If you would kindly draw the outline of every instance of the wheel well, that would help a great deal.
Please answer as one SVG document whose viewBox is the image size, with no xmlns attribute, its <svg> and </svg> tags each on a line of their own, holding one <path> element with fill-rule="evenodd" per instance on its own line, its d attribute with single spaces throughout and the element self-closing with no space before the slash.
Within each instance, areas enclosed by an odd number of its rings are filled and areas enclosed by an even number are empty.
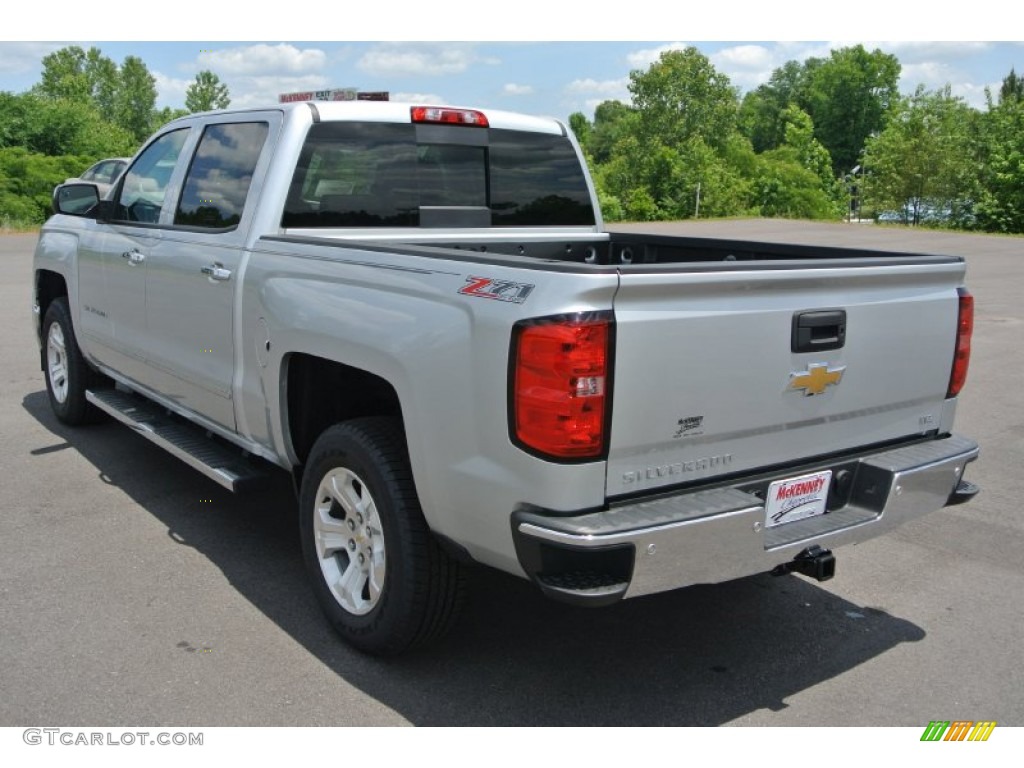
<svg viewBox="0 0 1024 768">
<path fill-rule="evenodd" d="M 36 332 L 40 342 L 40 369 L 45 371 L 45 345 L 42 339 L 42 328 L 43 320 L 50 305 L 55 299 L 68 296 L 67 286 L 63 277 L 58 273 L 40 269 L 36 274 L 36 300 L 39 306 L 39 313 L 36 323 Z"/>
<path fill-rule="evenodd" d="M 67 287 L 63 277 L 57 273 L 40 269 L 36 275 L 36 296 L 40 309 L 40 319 L 44 316 L 50 304 L 54 299 L 68 296 Z"/>
<path fill-rule="evenodd" d="M 330 426 L 353 418 L 369 416 L 389 416 L 401 419 L 401 408 L 397 394 L 391 384 L 381 377 L 344 364 L 305 354 L 297 353 L 288 356 L 287 367 L 287 422 L 292 446 L 300 462 L 304 464 L 317 437 Z"/>
</svg>

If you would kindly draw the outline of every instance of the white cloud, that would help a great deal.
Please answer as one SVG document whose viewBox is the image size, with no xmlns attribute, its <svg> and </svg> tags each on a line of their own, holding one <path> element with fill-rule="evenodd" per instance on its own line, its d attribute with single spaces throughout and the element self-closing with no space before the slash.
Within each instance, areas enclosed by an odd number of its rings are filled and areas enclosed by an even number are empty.
<svg viewBox="0 0 1024 768">
<path fill-rule="evenodd" d="M 674 42 L 650 49 L 643 49 L 627 54 L 626 58 L 630 67 L 637 69 L 645 69 L 658 60 L 662 53 L 672 50 L 683 50 L 691 44 L 680 42 Z"/>
<path fill-rule="evenodd" d="M 982 110 L 986 109 L 987 105 L 987 101 L 985 91 L 987 87 L 997 99 L 1001 81 L 987 84 L 979 84 L 963 82 L 951 84 L 951 91 L 953 95 L 963 98 L 970 106 Z"/>
<path fill-rule="evenodd" d="M 210 69 L 223 78 L 230 75 L 255 75 L 267 73 L 287 73 L 298 74 L 321 70 L 326 66 L 327 57 L 323 50 L 313 48 L 301 49 L 289 44 L 268 45 L 264 43 L 246 46 L 214 50 L 200 53 L 197 60 L 200 69 Z"/>
<path fill-rule="evenodd" d="M 193 80 L 175 78 L 167 76 L 156 70 L 150 72 L 156 81 L 157 97 L 158 106 L 184 107 L 186 90 Z"/>
<path fill-rule="evenodd" d="M 534 88 L 529 85 L 524 85 L 513 83 L 506 83 L 503 88 L 504 93 L 515 96 L 528 95 L 532 94 L 534 92 Z"/>
<path fill-rule="evenodd" d="M 718 71 L 728 76 L 732 84 L 747 89 L 753 88 L 769 79 L 772 71 L 781 64 L 779 54 L 763 46 L 746 44 L 723 49 L 711 55 L 709 59 Z"/>
<path fill-rule="evenodd" d="M 768 81 L 773 71 L 792 60 L 803 62 L 810 58 L 828 59 L 832 50 L 861 45 L 868 51 L 878 49 L 898 57 L 902 66 L 900 87 L 903 92 L 912 92 L 920 81 L 930 88 L 940 87 L 948 82 L 968 81 L 967 77 L 956 69 L 956 63 L 984 54 L 993 44 L 983 42 L 925 41 L 866 41 L 835 40 L 826 42 L 777 42 L 763 45 L 742 44 L 722 49 L 708 56 L 717 70 L 727 75 L 732 83 L 747 92 Z M 662 52 L 685 47 L 685 43 L 676 43 L 632 52 L 627 58 L 632 66 L 643 68 L 657 60 Z M 984 104 L 983 95 L 972 100 L 972 104 L 979 105 Z"/>
<path fill-rule="evenodd" d="M 584 101 L 584 104 L 589 113 L 592 114 L 596 112 L 597 107 L 606 101 L 606 99 L 592 98 Z"/>
<path fill-rule="evenodd" d="M 746 44 L 724 49 L 714 54 L 714 58 L 718 59 L 724 64 L 740 69 L 751 70 L 759 70 L 772 67 L 776 58 L 769 49 L 763 46 Z"/>
<path fill-rule="evenodd" d="M 221 80 L 228 88 L 232 107 L 255 107 L 272 105 L 278 102 L 279 95 L 283 93 L 323 89 L 337 84 L 329 82 L 327 77 L 321 74 L 287 75 L 266 74 L 268 75 L 245 75 L 221 76 Z M 179 108 L 184 107 L 185 96 L 187 89 L 195 80 L 169 77 L 158 71 L 153 71 L 158 94 L 157 103 L 159 107 L 168 106 Z"/>
<path fill-rule="evenodd" d="M 927 88 L 932 89 L 938 84 L 946 84 L 954 75 L 954 70 L 947 63 L 939 61 L 928 61 L 902 66 L 900 85 L 901 92 L 909 93 L 914 91 L 917 85 L 923 83 Z"/>
<path fill-rule="evenodd" d="M 431 76 L 459 74 L 467 71 L 473 65 L 478 63 L 492 65 L 500 63 L 498 59 L 478 55 L 473 44 L 446 43 L 440 44 L 383 43 L 367 51 L 358 61 L 356 65 L 361 71 L 378 76 L 426 75 Z"/>
<path fill-rule="evenodd" d="M 565 89 L 570 94 L 588 95 L 592 94 L 612 98 L 630 98 L 627 86 L 629 81 L 627 77 L 599 81 L 592 78 L 578 79 L 574 80 L 567 85 Z"/>
<path fill-rule="evenodd" d="M 998 92 L 1001 82 L 989 83 L 973 83 L 967 74 L 944 62 L 932 61 L 904 66 L 899 84 L 901 94 L 912 94 L 920 84 L 928 90 L 933 91 L 941 89 L 948 85 L 953 96 L 962 98 L 971 106 L 978 109 L 985 109 L 987 105 L 985 93 L 986 86 L 994 93 Z"/>
<path fill-rule="evenodd" d="M 292 92 L 345 86 L 349 83 L 329 82 L 330 78 L 324 74 L 328 61 L 327 53 L 317 48 L 299 48 L 290 44 L 254 44 L 203 51 L 191 63 L 179 65 L 178 69 L 192 73 L 207 69 L 212 70 L 228 88 L 232 107 L 263 106 L 276 103 L 280 94 Z M 158 104 L 183 107 L 186 89 L 194 80 L 174 78 L 155 71 L 158 91 Z"/>
<path fill-rule="evenodd" d="M 993 44 L 984 42 L 928 41 L 881 41 L 879 42 L 861 42 L 865 49 L 871 51 L 877 48 L 887 53 L 896 55 L 903 65 L 922 63 L 937 59 L 948 61 L 967 58 L 985 53 Z M 855 45 L 856 43 L 835 44 L 836 47 Z"/>
<path fill-rule="evenodd" d="M 591 78 L 580 79 L 574 80 L 565 86 L 564 91 L 566 98 L 562 101 L 563 106 L 568 112 L 579 111 L 583 110 L 592 114 L 598 105 L 609 100 L 617 100 L 630 105 L 632 98 L 628 90 L 629 77 L 608 80 L 598 80 Z"/>
<path fill-rule="evenodd" d="M 747 90 L 754 88 L 768 80 L 775 69 L 792 59 L 800 61 L 813 56 L 828 56 L 829 44 L 811 43 L 778 42 L 767 45 L 738 44 L 707 55 L 716 70 L 728 76 L 732 84 Z M 652 48 L 636 50 L 626 55 L 626 60 L 631 68 L 644 70 L 659 60 L 663 53 L 673 50 L 682 50 L 693 44 L 677 41 Z"/>
<path fill-rule="evenodd" d="M 828 58 L 832 49 L 848 45 L 844 43 L 798 42 L 776 42 L 765 46 L 749 44 L 745 44 L 722 49 L 710 55 L 709 58 L 719 72 L 726 74 L 733 85 L 740 87 L 742 91 L 752 90 L 768 81 L 775 70 L 792 60 L 803 62 L 810 58 Z"/>
</svg>

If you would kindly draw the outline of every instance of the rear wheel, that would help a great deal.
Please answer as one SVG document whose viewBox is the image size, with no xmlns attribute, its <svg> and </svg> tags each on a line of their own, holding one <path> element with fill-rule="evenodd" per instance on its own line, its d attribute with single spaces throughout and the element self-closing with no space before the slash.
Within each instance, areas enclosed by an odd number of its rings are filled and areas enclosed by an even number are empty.
<svg viewBox="0 0 1024 768">
<path fill-rule="evenodd" d="M 302 481 L 300 526 L 305 564 L 316 596 L 331 623 L 347 642 L 364 651 L 379 655 L 395 655 L 442 636 L 456 620 L 465 588 L 460 566 L 441 549 L 426 524 L 415 492 L 401 426 L 394 419 L 362 418 L 331 427 L 318 438 L 311 452 Z"/>
<path fill-rule="evenodd" d="M 92 369 L 84 358 L 77 344 L 66 297 L 60 297 L 51 302 L 45 314 L 42 328 L 44 352 L 44 371 L 51 408 L 61 422 L 71 425 L 77 425 L 96 421 L 102 413 L 86 400 L 85 391 L 103 381 L 101 375 Z"/>
</svg>

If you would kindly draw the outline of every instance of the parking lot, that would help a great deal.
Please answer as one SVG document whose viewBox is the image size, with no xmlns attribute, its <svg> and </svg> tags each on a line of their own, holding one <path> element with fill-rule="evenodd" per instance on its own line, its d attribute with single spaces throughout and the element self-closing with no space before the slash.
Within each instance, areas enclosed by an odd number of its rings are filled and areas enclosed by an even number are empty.
<svg viewBox="0 0 1024 768">
<path fill-rule="evenodd" d="M 836 244 L 965 255 L 977 309 L 971 369 L 956 428 L 981 443 L 982 456 L 966 473 L 983 491 L 974 502 L 927 516 L 882 539 L 837 552 L 837 578 L 821 584 L 798 577 L 758 577 L 630 600 L 603 610 L 575 608 L 547 601 L 527 582 L 481 569 L 472 571 L 470 601 L 458 627 L 443 644 L 395 661 L 372 660 L 343 646 L 324 621 L 304 579 L 289 481 L 284 475 L 270 493 L 238 498 L 115 422 L 72 430 L 51 415 L 30 322 L 32 235 L 0 236 L 0 638 L 0 725 L 78 724 L 271 725 L 926 725 L 930 720 L 983 719 L 1024 726 L 1024 515 L 1012 500 L 1024 494 L 1024 239 L 773 221 L 645 225 L 647 231 Z"/>
</svg>

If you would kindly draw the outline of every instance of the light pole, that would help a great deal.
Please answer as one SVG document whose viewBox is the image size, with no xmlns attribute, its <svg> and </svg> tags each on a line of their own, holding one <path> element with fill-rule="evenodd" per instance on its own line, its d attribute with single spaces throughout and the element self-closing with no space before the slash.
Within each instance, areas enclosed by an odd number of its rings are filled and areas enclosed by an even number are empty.
<svg viewBox="0 0 1024 768">
<path fill-rule="evenodd" d="M 860 207 L 859 200 L 859 188 L 857 184 L 857 176 L 858 172 L 862 172 L 862 166 L 858 163 L 850 172 L 848 177 L 850 181 L 849 186 L 850 199 L 848 220 L 852 222 L 854 213 L 857 213 L 857 221 L 860 221 L 859 211 Z"/>
</svg>

